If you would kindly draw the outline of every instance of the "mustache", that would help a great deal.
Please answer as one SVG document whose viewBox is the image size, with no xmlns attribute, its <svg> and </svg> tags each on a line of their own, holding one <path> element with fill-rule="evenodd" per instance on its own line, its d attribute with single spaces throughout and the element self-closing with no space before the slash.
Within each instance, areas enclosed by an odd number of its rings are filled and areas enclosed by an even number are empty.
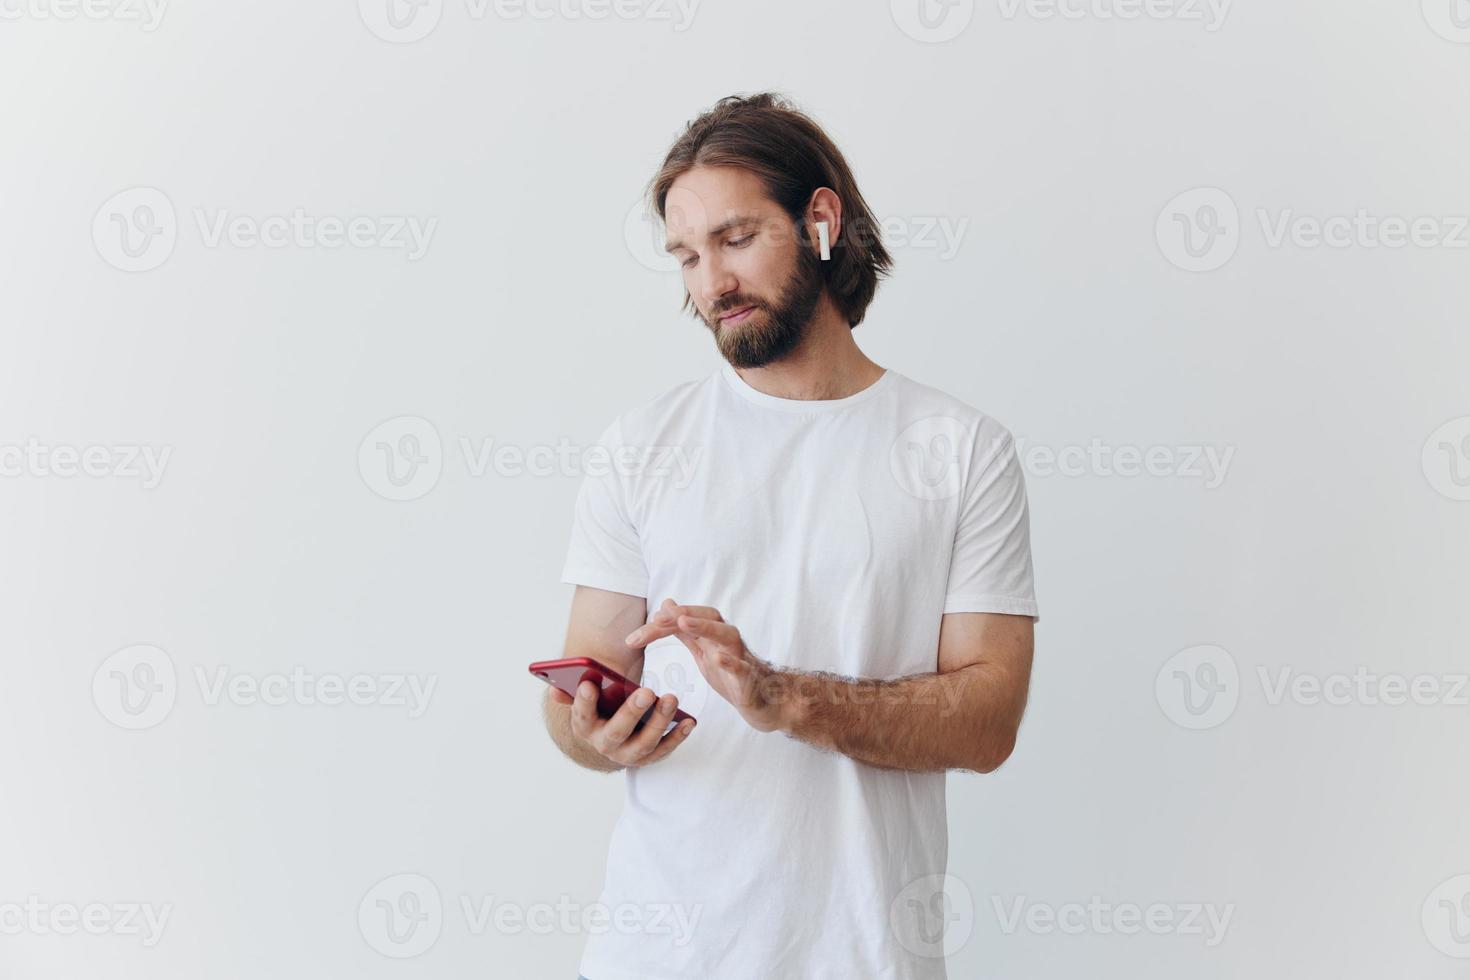
<svg viewBox="0 0 1470 980">
<path fill-rule="evenodd" d="M 714 309 L 711 313 L 711 318 L 715 320 L 721 319 L 729 313 L 748 307 L 759 309 L 762 308 L 760 303 L 754 301 L 744 300 L 739 300 Z"/>
</svg>

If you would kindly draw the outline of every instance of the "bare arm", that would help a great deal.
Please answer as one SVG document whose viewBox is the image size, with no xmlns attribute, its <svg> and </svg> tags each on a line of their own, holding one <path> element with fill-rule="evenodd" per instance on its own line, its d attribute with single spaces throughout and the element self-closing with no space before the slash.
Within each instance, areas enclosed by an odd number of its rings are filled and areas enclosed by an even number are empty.
<svg viewBox="0 0 1470 980">
<path fill-rule="evenodd" d="M 628 644 L 639 648 L 659 636 L 676 635 L 689 648 L 705 679 L 759 731 L 781 731 L 818 747 L 835 751 L 875 766 L 916 771 L 963 769 L 988 773 L 999 767 L 1011 753 L 1026 702 L 1033 652 L 1033 622 L 1030 617 L 987 613 L 962 613 L 943 616 L 936 672 L 891 680 L 849 679 L 830 674 L 779 669 L 750 653 L 737 630 L 710 607 L 679 606 L 667 599 L 650 622 L 625 638 Z"/>
<path fill-rule="evenodd" d="M 782 729 L 794 737 L 879 767 L 921 771 L 965 769 L 983 773 L 995 771 L 1011 754 L 1026 702 L 1033 654 L 1033 622 L 1029 617 L 997 614 L 961 613 L 942 617 L 938 672 L 890 680 L 851 680 L 821 673 L 790 673 L 786 682 L 791 693 Z"/>
<path fill-rule="evenodd" d="M 562 752 L 582 767 L 604 772 L 651 764 L 672 752 L 692 730 L 693 723 L 687 721 L 667 735 L 662 734 L 677 707 L 677 697 L 664 695 L 652 720 L 639 731 L 632 730 L 655 697 L 650 689 L 640 688 L 611 719 L 600 719 L 596 711 L 596 685 L 584 680 L 575 701 L 555 688 L 547 689 L 543 709 L 547 730 Z M 645 623 L 646 599 L 577 585 L 573 598 L 563 657 L 592 657 L 637 683 L 641 678 L 643 663 L 642 649 L 630 649 L 622 641 L 629 630 Z"/>
</svg>

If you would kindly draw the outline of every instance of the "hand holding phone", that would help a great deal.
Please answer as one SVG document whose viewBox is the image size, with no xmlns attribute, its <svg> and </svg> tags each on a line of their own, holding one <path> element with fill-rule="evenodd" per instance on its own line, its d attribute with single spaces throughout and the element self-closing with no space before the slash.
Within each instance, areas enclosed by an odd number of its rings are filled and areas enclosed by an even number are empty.
<svg viewBox="0 0 1470 980">
<path fill-rule="evenodd" d="M 677 707 L 677 697 L 671 694 L 658 698 L 649 688 L 639 686 L 603 664 L 589 657 L 530 663 L 528 671 L 552 686 L 551 696 L 558 704 L 571 705 L 570 722 L 572 733 L 605 758 L 624 767 L 648 765 L 670 754 L 688 735 L 698 721 Z"/>
</svg>

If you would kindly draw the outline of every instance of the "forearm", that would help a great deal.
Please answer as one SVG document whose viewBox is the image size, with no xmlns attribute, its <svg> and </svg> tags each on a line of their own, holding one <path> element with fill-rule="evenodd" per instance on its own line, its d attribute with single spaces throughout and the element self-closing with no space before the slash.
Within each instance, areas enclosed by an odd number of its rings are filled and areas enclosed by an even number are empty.
<svg viewBox="0 0 1470 980">
<path fill-rule="evenodd" d="M 599 772 L 616 772 L 624 768 L 600 754 L 571 731 L 571 706 L 553 703 L 548 695 L 544 698 L 543 707 L 547 730 L 556 745 L 571 760 L 582 767 Z"/>
<path fill-rule="evenodd" d="M 945 673 L 916 675 L 892 680 L 849 679 L 823 672 L 779 671 L 779 695 L 787 710 L 781 729 L 792 737 L 878 767 L 915 771 L 941 771 L 954 768 L 990 773 L 1011 753 L 1024 705 L 1024 691 L 1018 699 L 1014 685 L 990 664 L 976 663 Z"/>
</svg>

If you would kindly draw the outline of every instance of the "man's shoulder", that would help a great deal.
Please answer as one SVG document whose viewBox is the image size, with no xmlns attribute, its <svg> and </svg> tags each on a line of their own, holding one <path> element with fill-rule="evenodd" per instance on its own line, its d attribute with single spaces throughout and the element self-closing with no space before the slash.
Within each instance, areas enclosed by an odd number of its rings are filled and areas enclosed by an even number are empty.
<svg viewBox="0 0 1470 980">
<path fill-rule="evenodd" d="M 667 433 L 672 424 L 691 416 L 717 375 L 709 375 L 680 383 L 655 395 L 636 402 L 616 415 L 604 432 L 604 438 L 614 438 L 626 445 L 644 442 L 661 433 Z"/>
<path fill-rule="evenodd" d="M 899 372 L 893 372 L 896 379 L 895 390 L 905 416 L 919 423 L 928 420 L 952 419 L 962 424 L 967 431 L 992 439 L 1011 440 L 1012 434 L 1008 427 L 994 417 L 963 398 L 916 380 Z"/>
</svg>

